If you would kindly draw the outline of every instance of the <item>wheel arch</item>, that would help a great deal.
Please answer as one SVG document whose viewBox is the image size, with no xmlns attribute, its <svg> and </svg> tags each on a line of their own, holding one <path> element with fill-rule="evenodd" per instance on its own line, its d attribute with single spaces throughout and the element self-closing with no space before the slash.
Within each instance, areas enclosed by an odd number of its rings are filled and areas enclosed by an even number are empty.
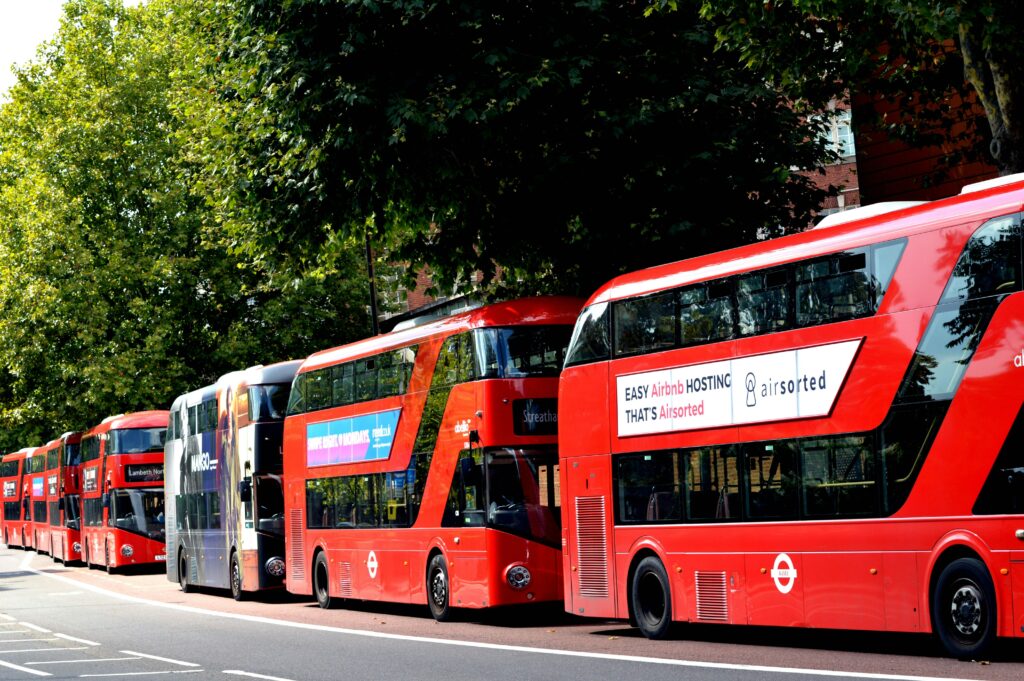
<svg viewBox="0 0 1024 681">
<path fill-rule="evenodd" d="M 676 601 L 672 580 L 667 561 L 660 547 L 650 539 L 637 541 L 631 549 L 631 554 L 626 578 L 624 585 L 628 619 L 631 626 L 637 626 L 634 614 L 633 591 L 632 585 L 637 568 L 640 562 L 648 557 L 653 557 L 659 560 L 669 576 L 668 588 L 674 605 Z M 674 613 L 669 614 L 674 620 Z"/>
<path fill-rule="evenodd" d="M 921 596 L 920 600 L 923 606 L 922 626 L 924 631 L 934 633 L 932 606 L 932 600 L 940 576 L 945 568 L 958 559 L 969 558 L 978 560 L 985 568 L 993 585 L 997 585 L 994 576 L 990 549 L 976 534 L 964 531 L 956 531 L 943 537 L 932 550 L 926 570 L 927 579 L 921 581 L 926 590 Z M 996 588 L 997 627 L 1005 608 L 1000 599 L 1000 589 Z"/>
</svg>

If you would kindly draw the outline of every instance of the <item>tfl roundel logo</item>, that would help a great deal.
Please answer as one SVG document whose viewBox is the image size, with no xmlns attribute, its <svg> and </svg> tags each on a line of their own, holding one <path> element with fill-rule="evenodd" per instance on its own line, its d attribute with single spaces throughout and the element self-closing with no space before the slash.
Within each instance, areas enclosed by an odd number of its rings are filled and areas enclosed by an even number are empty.
<svg viewBox="0 0 1024 681">
<path fill-rule="evenodd" d="M 776 587 L 780 593 L 785 594 L 789 593 L 795 584 L 797 576 L 797 571 L 790 557 L 785 553 L 781 553 L 776 556 L 773 567 L 770 573 Z"/>
</svg>

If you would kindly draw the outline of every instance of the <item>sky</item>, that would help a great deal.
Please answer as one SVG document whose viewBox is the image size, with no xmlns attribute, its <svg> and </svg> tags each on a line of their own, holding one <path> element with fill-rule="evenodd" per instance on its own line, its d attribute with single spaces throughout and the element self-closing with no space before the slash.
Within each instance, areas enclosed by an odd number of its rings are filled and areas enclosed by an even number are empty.
<svg viewBox="0 0 1024 681">
<path fill-rule="evenodd" d="M 41 43 L 54 37 L 58 29 L 64 0 L 0 0 L 0 100 L 6 100 L 6 91 L 17 81 L 10 68 L 15 64 L 23 64 L 35 57 L 37 48 Z"/>
</svg>

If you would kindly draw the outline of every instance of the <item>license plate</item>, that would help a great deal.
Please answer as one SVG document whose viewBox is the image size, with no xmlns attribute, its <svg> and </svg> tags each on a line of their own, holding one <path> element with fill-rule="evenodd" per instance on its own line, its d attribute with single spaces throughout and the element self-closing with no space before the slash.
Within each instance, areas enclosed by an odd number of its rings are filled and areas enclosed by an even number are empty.
<svg viewBox="0 0 1024 681">
<path fill-rule="evenodd" d="M 166 561 L 167 557 L 166 555 L 156 555 L 154 560 L 161 561 Z"/>
</svg>

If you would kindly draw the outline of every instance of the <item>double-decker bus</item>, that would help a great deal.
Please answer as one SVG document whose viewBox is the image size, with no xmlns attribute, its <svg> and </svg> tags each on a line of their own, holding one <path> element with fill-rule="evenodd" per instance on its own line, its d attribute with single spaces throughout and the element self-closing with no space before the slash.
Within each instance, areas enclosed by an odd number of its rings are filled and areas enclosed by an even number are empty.
<svg viewBox="0 0 1024 681">
<path fill-rule="evenodd" d="M 81 557 L 79 478 L 80 448 L 81 433 L 67 432 L 48 446 L 47 481 L 46 479 L 48 512 L 50 529 L 50 554 L 54 561 L 68 563 L 79 561 Z"/>
<path fill-rule="evenodd" d="M 249 592 L 282 586 L 285 573 L 285 553 L 282 475 L 282 443 L 284 416 L 291 384 L 301 360 L 266 365 L 224 375 L 216 384 L 179 396 L 172 405 L 165 451 L 165 498 L 168 560 L 166 575 L 186 592 L 197 586 L 227 589 L 239 601 Z"/>
<path fill-rule="evenodd" d="M 48 472 L 47 467 L 47 444 L 33 449 L 26 459 L 28 469 L 23 483 L 28 499 L 27 517 L 28 521 L 25 536 L 25 547 L 34 549 L 39 553 L 49 554 L 49 529 L 46 482 Z"/>
<path fill-rule="evenodd" d="M 3 543 L 9 547 L 26 547 L 25 538 L 29 521 L 28 508 L 28 499 L 24 492 L 24 486 L 29 464 L 29 456 L 34 448 L 25 448 L 3 456 L 0 462 L 0 494 L 2 494 L 2 521 L 1 526 Z"/>
<path fill-rule="evenodd" d="M 1024 622 L 1024 296 L 1022 292 L 1021 221 L 1024 177 L 968 187 L 955 197 L 830 226 L 621 276 L 591 296 L 577 322 L 559 387 L 566 610 L 593 617 L 627 617 L 649 638 L 665 637 L 672 621 L 749 624 L 936 633 L 950 655 L 978 656 L 999 636 L 1022 636 Z"/>
<path fill-rule="evenodd" d="M 566 298 L 533 298 L 487 306 L 312 355 L 303 364 L 293 383 L 284 430 L 285 511 L 287 524 L 287 590 L 314 597 L 325 609 L 342 598 L 427 604 L 436 620 L 448 620 L 454 610 L 562 599 L 556 438 L 557 377 L 580 301 Z"/>
<path fill-rule="evenodd" d="M 163 453 L 169 413 L 165 410 L 154 410 L 109 417 L 100 424 L 83 433 L 81 441 L 82 560 L 90 567 L 101 566 L 112 572 L 124 566 L 156 563 L 165 561 L 163 483 Z"/>
</svg>

